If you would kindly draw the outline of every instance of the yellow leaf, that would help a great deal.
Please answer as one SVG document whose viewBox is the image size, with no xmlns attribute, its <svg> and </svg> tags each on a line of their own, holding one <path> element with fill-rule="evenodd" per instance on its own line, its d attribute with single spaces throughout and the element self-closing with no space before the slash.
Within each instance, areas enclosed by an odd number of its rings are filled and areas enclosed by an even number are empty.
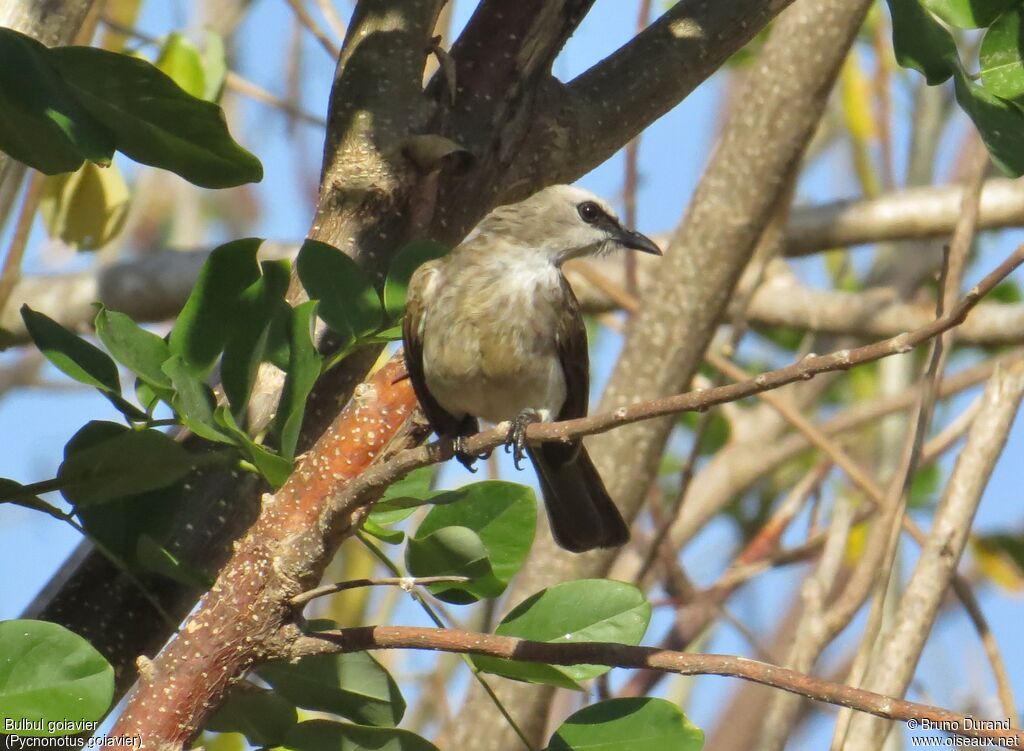
<svg viewBox="0 0 1024 751">
<path fill-rule="evenodd" d="M 45 178 L 40 208 L 44 223 L 50 236 L 83 250 L 96 250 L 114 238 L 124 226 L 130 199 L 128 187 L 116 166 L 102 168 L 87 161 L 78 171 Z"/>
<path fill-rule="evenodd" d="M 868 522 L 861 522 L 850 529 L 847 539 L 845 553 L 845 559 L 849 565 L 855 564 L 863 554 L 866 544 L 869 527 Z"/>
<path fill-rule="evenodd" d="M 997 585 L 1011 592 L 1024 592 L 1024 570 L 1020 559 L 1021 541 L 1008 535 L 992 535 L 985 537 L 971 537 L 971 548 L 974 560 L 979 570 L 989 579 Z"/>
<path fill-rule="evenodd" d="M 207 751 L 244 751 L 248 747 L 244 736 L 239 733 L 231 732 L 229 733 L 204 733 L 197 745 L 204 748 Z"/>
</svg>

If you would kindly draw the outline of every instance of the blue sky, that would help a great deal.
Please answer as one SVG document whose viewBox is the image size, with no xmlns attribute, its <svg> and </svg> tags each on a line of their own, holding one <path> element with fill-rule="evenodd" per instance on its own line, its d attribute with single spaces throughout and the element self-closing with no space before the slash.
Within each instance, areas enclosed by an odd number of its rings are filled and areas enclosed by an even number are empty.
<svg viewBox="0 0 1024 751">
<path fill-rule="evenodd" d="M 716 77 L 646 131 L 642 142 L 639 229 L 652 234 L 675 227 L 696 185 L 713 144 L 722 87 Z M 299 135 L 287 133 L 283 117 L 251 102 L 242 101 L 235 136 L 263 160 L 266 176 L 257 190 L 262 208 L 253 234 L 287 241 L 303 237 L 313 214 L 300 175 L 319 172 L 321 134 L 301 125 Z M 0 475 L 28 483 L 54 476 L 64 442 L 88 419 L 118 419 L 105 400 L 84 390 L 60 390 L 20 390 L 0 397 L 0 429 L 6 437 L 0 457 Z M 17 573 L 0 578 L 0 618 L 16 618 L 77 542 L 75 533 L 58 522 L 8 505 L 0 511 L 0 570 Z M 972 630 L 960 613 L 943 619 L 930 640 L 918 678 L 930 693 L 925 700 L 952 706 L 992 692 L 988 669 Z M 259 0 L 241 30 L 241 73 L 274 92 L 283 92 L 281 36 L 292 20 L 284 0 Z M 610 53 L 631 36 L 635 23 L 635 2 L 599 0 L 554 67 L 559 78 L 569 79 Z M 1024 455 L 1024 436 L 1018 423 L 987 491 L 978 518 L 978 529 L 1021 528 L 1020 475 L 1014 458 Z M 788 602 L 799 580 L 790 570 L 766 575 L 764 583 L 748 588 L 732 602 L 732 613 L 765 634 L 782 604 Z M 984 588 L 981 601 L 1005 655 L 1017 694 L 1024 695 L 1024 649 L 1019 638 L 1020 601 Z M 798 190 L 800 202 L 818 202 L 857 194 L 845 148 L 839 143 L 805 175 Z M 721 553 L 736 541 L 727 523 L 715 522 L 683 553 L 688 572 L 700 583 L 711 583 L 725 559 Z M 331 82 L 332 60 L 307 36 L 304 55 L 303 101 L 308 110 L 323 115 Z M 697 678 L 687 709 L 697 724 L 710 729 L 723 697 L 734 686 L 721 678 Z M 154 36 L 192 23 L 185 2 L 148 2 L 140 27 Z M 622 161 L 620 153 L 581 179 L 579 183 L 617 202 L 621 187 Z M 968 284 L 979 277 L 1022 239 L 1019 231 L 986 237 L 980 263 L 969 272 Z M 751 646 L 729 626 L 721 626 L 703 648 L 713 651 L 752 654 Z M 619 344 L 615 336 L 605 333 L 593 355 L 599 387 L 605 381 Z M 37 226 L 30 243 L 25 273 L 61 272 L 42 257 L 45 235 Z M 823 284 L 820 258 L 800 262 L 799 274 L 810 283 Z M 963 133 L 963 118 L 943 140 L 946 166 Z M 809 740 L 817 745 L 829 736 L 830 723 L 814 722 Z M 444 468 L 443 483 L 459 484 L 468 478 L 459 468 Z M 671 614 L 660 611 L 648 634 L 652 637 L 662 634 Z M 465 0 L 456 5 L 456 26 L 463 24 L 471 7 Z M 510 464 L 503 467 L 504 478 L 533 482 L 528 474 L 515 476 Z M 905 144 L 906 118 L 897 120 L 897 144 Z M 853 253 L 860 269 L 871 260 L 868 249 Z M 896 112 L 905 115 L 909 104 L 905 95 L 896 96 Z M 844 654 L 851 641 L 846 637 L 826 657 Z M 303 164 L 295 165 L 295 138 L 301 138 Z M 226 240 L 221 231 L 212 231 L 209 241 Z M 60 374 L 47 369 L 47 380 L 61 380 Z M 412 623 L 419 616 L 410 610 L 401 611 Z M 10 228 L 0 241 L 6 248 Z M 913 557 L 907 557 L 903 569 L 906 573 Z M 898 165 L 905 149 L 897 149 Z"/>
</svg>

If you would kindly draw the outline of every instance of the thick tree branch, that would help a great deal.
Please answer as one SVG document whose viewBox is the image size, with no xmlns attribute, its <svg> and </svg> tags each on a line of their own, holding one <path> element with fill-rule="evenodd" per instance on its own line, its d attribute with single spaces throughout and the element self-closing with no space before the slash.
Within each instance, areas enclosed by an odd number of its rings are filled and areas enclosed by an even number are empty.
<svg viewBox="0 0 1024 751">
<path fill-rule="evenodd" d="M 532 191 L 539 184 L 570 182 L 602 162 L 643 129 L 682 100 L 793 1 L 789 0 L 721 0 L 712 3 L 701 0 L 680 0 L 628 44 L 566 85 L 551 80 L 527 149 L 519 156 L 509 177 L 506 198 L 514 199 Z"/>
<path fill-rule="evenodd" d="M 734 677 L 779 689 L 815 700 L 854 709 L 889 720 L 926 720 L 958 727 L 957 734 L 965 737 L 1008 740 L 1018 745 L 1024 742 L 1024 733 L 1017 729 L 992 728 L 988 722 L 933 706 L 911 702 L 820 679 L 779 666 L 738 656 L 676 652 L 657 648 L 608 643 L 551 643 L 522 640 L 517 638 L 450 629 L 392 626 L 366 626 L 297 637 L 291 644 L 290 655 L 295 658 L 311 655 L 389 649 L 406 649 L 449 652 L 559 665 L 595 664 L 616 667 L 656 670 L 685 675 L 714 675 Z"/>
<path fill-rule="evenodd" d="M 912 188 L 867 199 L 853 199 L 822 205 L 797 207 L 792 213 L 788 230 L 787 255 L 798 256 L 832 248 L 877 242 L 947 236 L 953 231 L 959 216 L 964 188 L 961 184 Z M 1018 180 L 994 178 L 986 181 L 982 190 L 978 229 L 994 229 L 1024 224 L 1024 185 Z"/>
</svg>

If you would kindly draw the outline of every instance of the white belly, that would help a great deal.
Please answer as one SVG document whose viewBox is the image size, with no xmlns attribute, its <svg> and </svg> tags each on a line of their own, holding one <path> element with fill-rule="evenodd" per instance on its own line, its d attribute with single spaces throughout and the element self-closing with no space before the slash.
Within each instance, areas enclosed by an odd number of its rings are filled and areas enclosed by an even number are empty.
<svg viewBox="0 0 1024 751">
<path fill-rule="evenodd" d="M 562 294 L 559 271 L 552 266 L 524 269 L 510 263 L 495 274 L 480 273 L 480 269 L 461 270 L 457 280 L 440 280 L 423 323 L 423 366 L 427 388 L 440 405 L 455 417 L 469 415 L 493 422 L 513 420 L 525 409 L 535 409 L 545 421 L 557 417 L 566 399 L 566 385 L 555 339 Z"/>
</svg>

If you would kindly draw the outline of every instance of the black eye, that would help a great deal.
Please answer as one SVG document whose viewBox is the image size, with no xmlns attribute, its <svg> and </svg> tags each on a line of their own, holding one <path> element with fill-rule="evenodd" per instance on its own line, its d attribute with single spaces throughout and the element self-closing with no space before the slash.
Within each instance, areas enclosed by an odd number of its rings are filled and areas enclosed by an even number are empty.
<svg viewBox="0 0 1024 751">
<path fill-rule="evenodd" d="M 578 205 L 578 212 L 583 221 L 589 224 L 597 222 L 604 213 L 601 209 L 594 201 L 586 201 Z"/>
</svg>

